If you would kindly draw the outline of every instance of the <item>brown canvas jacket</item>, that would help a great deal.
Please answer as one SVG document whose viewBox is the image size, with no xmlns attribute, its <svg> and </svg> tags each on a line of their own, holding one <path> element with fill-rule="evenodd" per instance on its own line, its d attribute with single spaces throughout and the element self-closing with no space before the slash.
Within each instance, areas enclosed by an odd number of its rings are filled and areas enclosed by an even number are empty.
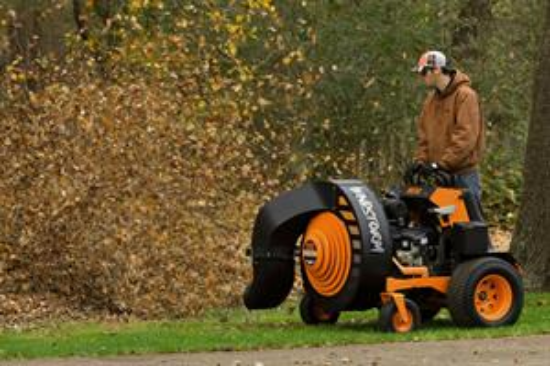
<svg viewBox="0 0 550 366">
<path fill-rule="evenodd" d="M 417 122 L 418 138 L 418 145 L 415 155 L 415 160 L 425 162 L 435 162 L 452 173 L 461 174 L 475 170 L 482 156 L 485 146 L 485 128 L 477 94 L 470 86 L 470 78 L 465 74 L 457 71 L 448 87 L 443 92 L 435 91 L 430 93 L 424 103 L 420 117 Z"/>
</svg>

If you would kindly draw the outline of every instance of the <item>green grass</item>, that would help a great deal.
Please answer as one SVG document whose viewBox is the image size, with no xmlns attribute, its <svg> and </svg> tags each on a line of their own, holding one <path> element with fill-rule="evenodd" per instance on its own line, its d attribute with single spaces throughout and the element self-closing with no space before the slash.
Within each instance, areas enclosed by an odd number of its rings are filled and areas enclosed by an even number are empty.
<svg viewBox="0 0 550 366">
<path fill-rule="evenodd" d="M 345 313 L 337 326 L 308 327 L 302 324 L 296 309 L 288 306 L 268 311 L 250 312 L 240 309 L 211 312 L 200 318 L 185 321 L 171 322 L 87 323 L 68 323 L 48 326 L 38 329 L 22 331 L 7 330 L 0 332 L 0 359 L 23 358 L 120 355 L 223 350 L 240 350 L 266 348 L 281 348 L 328 345 L 377 343 L 382 342 L 440 340 L 474 338 L 489 338 L 550 333 L 550 293 L 540 294 L 527 294 L 526 304 L 522 317 L 515 326 L 492 329 L 461 329 L 453 326 L 446 311 L 441 313 L 435 321 L 412 333 L 403 335 L 380 333 L 376 327 L 377 311 Z"/>
</svg>

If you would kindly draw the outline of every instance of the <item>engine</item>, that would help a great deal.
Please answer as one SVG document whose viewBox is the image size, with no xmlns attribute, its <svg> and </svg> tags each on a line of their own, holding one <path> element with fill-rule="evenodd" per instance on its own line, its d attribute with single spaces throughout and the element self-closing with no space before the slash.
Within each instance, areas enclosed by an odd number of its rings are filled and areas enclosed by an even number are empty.
<svg viewBox="0 0 550 366">
<path fill-rule="evenodd" d="M 397 235 L 393 237 L 395 254 L 400 263 L 406 266 L 427 266 L 435 259 L 437 251 L 436 252 L 436 247 L 432 241 L 433 235 L 432 230 L 427 227 L 409 228 L 401 229 Z"/>
<path fill-rule="evenodd" d="M 401 199 L 399 192 L 391 191 L 385 194 L 383 201 L 384 209 L 390 225 L 390 229 L 393 243 L 394 255 L 402 265 L 414 267 L 421 266 L 429 266 L 436 261 L 439 241 L 437 231 L 433 226 L 421 223 L 417 220 L 411 219 L 411 212 L 415 212 Z"/>
</svg>

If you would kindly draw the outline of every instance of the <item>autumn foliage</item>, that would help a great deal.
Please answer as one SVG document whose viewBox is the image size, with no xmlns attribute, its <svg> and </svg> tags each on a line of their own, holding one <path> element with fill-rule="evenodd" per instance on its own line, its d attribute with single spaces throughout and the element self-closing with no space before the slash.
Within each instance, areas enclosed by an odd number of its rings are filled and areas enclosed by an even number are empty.
<svg viewBox="0 0 550 366">
<path fill-rule="evenodd" d="M 119 45 L 105 45 L 105 38 L 72 39 L 72 49 L 57 63 L 50 59 L 34 60 L 30 68 L 17 59 L 9 65 L 4 81 L 0 122 L 3 134 L 0 150 L 1 291 L 8 300 L 12 294 L 26 294 L 42 302 L 45 294 L 78 311 L 104 312 L 144 317 L 193 315 L 209 307 L 238 306 L 246 272 L 244 253 L 251 224 L 258 205 L 280 186 L 293 141 L 299 136 L 300 126 L 277 132 L 266 117 L 259 124 L 254 115 L 277 103 L 269 101 L 267 94 L 284 89 L 289 103 L 301 91 L 297 84 L 262 72 L 239 58 L 236 52 L 245 39 L 254 35 L 253 23 L 266 22 L 275 29 L 273 42 L 281 42 L 281 65 L 287 67 L 295 54 L 287 55 L 284 42 L 276 32 L 278 17 L 269 1 L 249 1 L 229 16 L 213 9 L 187 8 L 173 26 L 183 32 L 156 30 L 146 37 L 135 20 L 136 12 L 155 9 L 129 9 L 116 32 Z M 5 305 L 6 316 L 25 309 Z"/>
</svg>

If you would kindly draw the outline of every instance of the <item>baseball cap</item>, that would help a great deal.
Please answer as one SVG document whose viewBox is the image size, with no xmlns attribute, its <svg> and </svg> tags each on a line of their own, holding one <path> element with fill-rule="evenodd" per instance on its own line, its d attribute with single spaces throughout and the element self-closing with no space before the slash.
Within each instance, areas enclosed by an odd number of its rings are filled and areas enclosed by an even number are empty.
<svg viewBox="0 0 550 366">
<path fill-rule="evenodd" d="M 444 69 L 450 70 L 452 69 L 450 61 L 447 58 L 441 51 L 432 50 L 424 53 L 419 59 L 416 66 L 411 71 L 418 73 L 423 73 L 427 69 L 439 68 Z"/>
</svg>

